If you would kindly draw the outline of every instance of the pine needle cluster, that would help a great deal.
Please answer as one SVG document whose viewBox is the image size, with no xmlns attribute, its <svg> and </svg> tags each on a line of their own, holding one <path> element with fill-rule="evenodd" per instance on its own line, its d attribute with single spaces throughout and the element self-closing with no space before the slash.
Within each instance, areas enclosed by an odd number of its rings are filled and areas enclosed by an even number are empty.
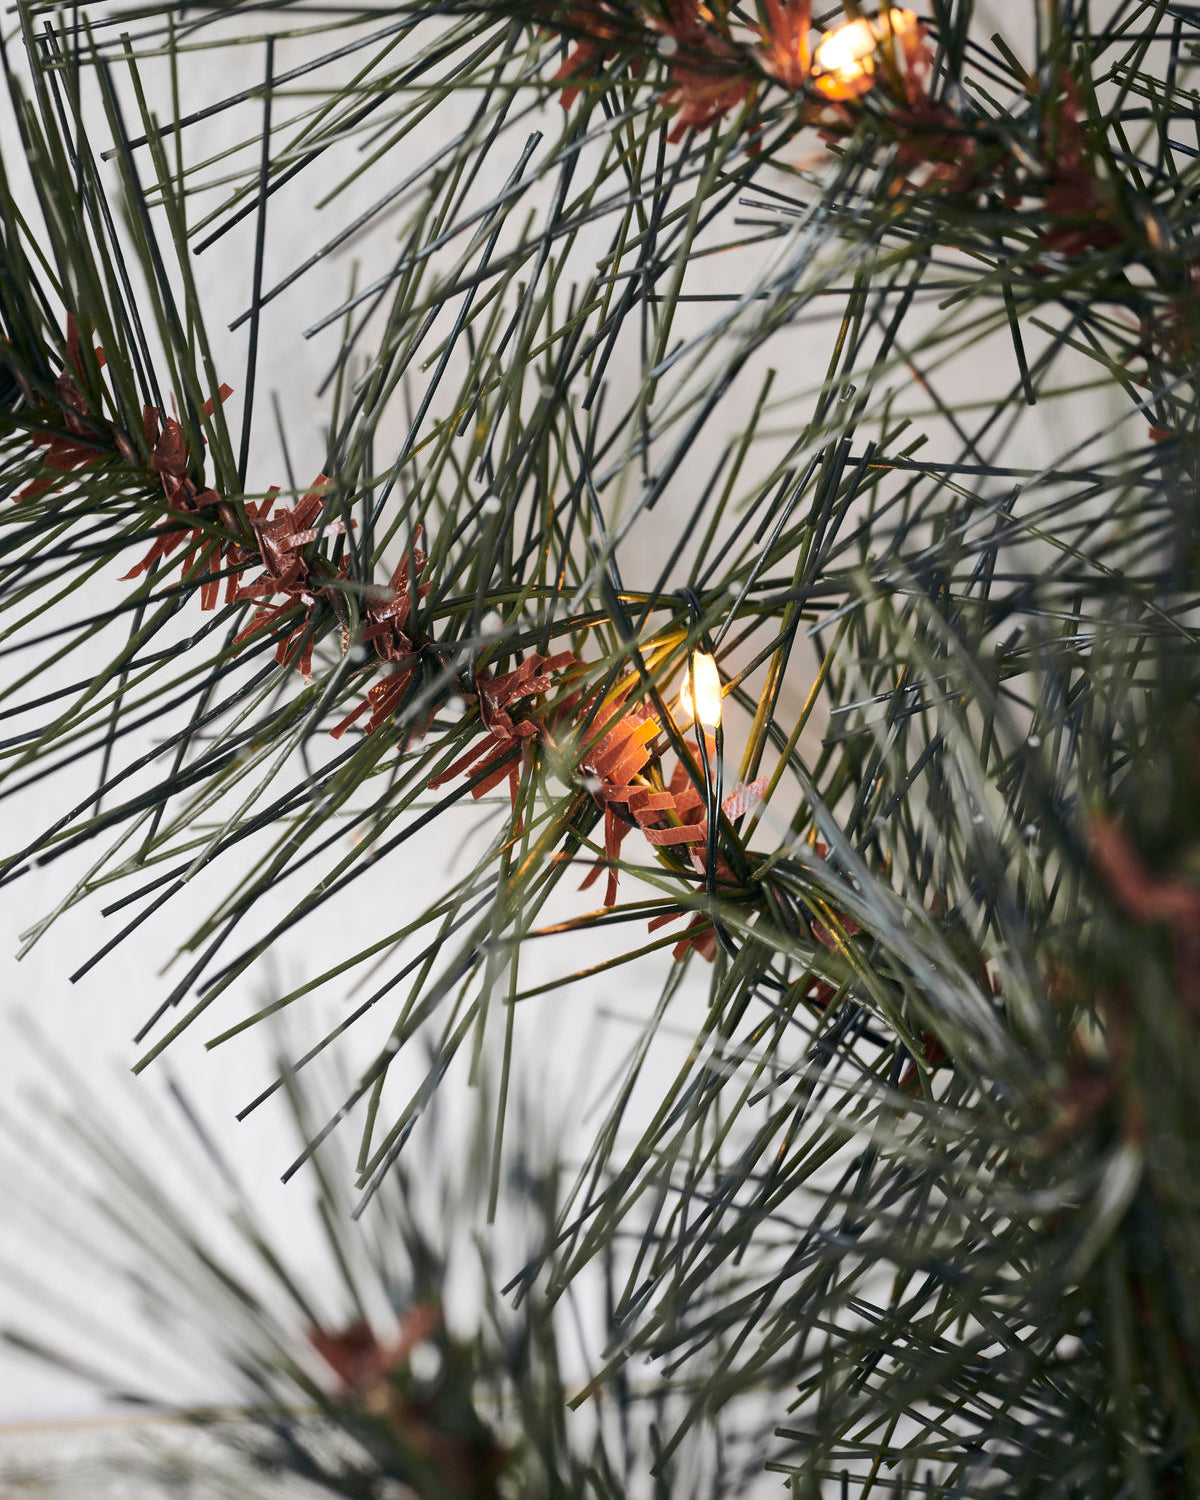
<svg viewBox="0 0 1200 1500">
<path fill-rule="evenodd" d="M 653 973 L 662 995 L 544 1240 L 514 1285 L 550 1309 L 597 1263 L 617 1262 L 604 1365 L 578 1403 L 645 1367 L 676 1397 L 647 1467 L 664 1475 L 700 1426 L 750 1397 L 773 1404 L 760 1464 L 798 1494 L 1182 1497 L 1200 1492 L 1200 1241 L 1191 1175 L 1200 1073 L 1200 744 L 1197 721 L 1198 52 L 1196 15 L 1169 0 L 1033 4 L 997 36 L 972 0 L 935 0 L 929 12 L 647 0 L 325 7 L 312 3 L 51 7 L 22 0 L 2 59 L 21 147 L 0 164 L 2 794 L 70 786 L 39 837 L 4 854 L 3 883 L 89 861 L 48 920 L 97 902 L 114 933 L 81 974 L 144 923 L 179 924 L 182 970 L 142 1032 L 142 1068 L 322 910 L 373 899 L 389 869 L 429 855 L 468 798 L 490 815 L 486 856 L 403 922 L 380 900 L 377 937 L 213 1038 L 218 1043 L 319 988 L 346 1001 L 252 1109 L 374 1012 L 391 1031 L 294 1164 L 358 1120 L 358 1215 L 384 1192 L 443 1079 L 497 1046 L 501 1077 L 483 1157 L 493 1215 L 509 1158 L 504 1124 L 525 1001 L 586 976 L 529 984 L 524 957 L 542 936 L 583 930 L 612 939 L 602 971 Z M 248 487 L 266 408 L 256 375 L 263 321 L 331 256 L 387 225 L 389 238 L 338 305 L 308 309 L 300 333 L 336 335 L 321 472 Z M 242 223 L 255 226 L 243 313 L 245 368 L 221 369 L 194 271 Z M 647 1049 L 697 984 L 706 1003 L 677 1075 L 644 1122 L 625 1130 Z M 319 239 L 270 272 L 275 203 L 298 192 L 323 206 Z M 184 107 L 192 61 L 261 54 L 261 83 Z M 701 712 L 698 662 L 718 670 L 720 710 Z M 387 1080 L 415 1056 L 421 1077 L 397 1104 Z M 214 121 L 239 134 L 227 155 L 204 145 Z"/>
</svg>

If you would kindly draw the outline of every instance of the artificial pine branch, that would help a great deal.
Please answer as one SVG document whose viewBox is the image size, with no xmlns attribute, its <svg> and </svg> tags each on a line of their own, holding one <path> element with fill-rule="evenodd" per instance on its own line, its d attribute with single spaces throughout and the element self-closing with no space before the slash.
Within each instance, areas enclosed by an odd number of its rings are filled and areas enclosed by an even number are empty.
<svg viewBox="0 0 1200 1500">
<path fill-rule="evenodd" d="M 496 808 L 488 865 L 359 954 L 330 955 L 322 983 L 382 961 L 383 980 L 301 1058 L 306 1065 L 371 1007 L 395 1005 L 391 1037 L 301 1157 L 360 1106 L 359 1184 L 376 1200 L 445 1072 L 489 1036 L 492 994 L 504 1000 L 509 1060 L 524 998 L 583 976 L 522 989 L 516 962 L 557 890 L 605 874 L 602 905 L 571 920 L 615 933 L 612 963 L 662 968 L 661 1025 L 684 976 L 709 959 L 707 1015 L 672 1087 L 631 1149 L 619 1136 L 646 1054 L 640 1044 L 542 1257 L 516 1282 L 559 1297 L 636 1225 L 605 1378 L 646 1354 L 690 1397 L 656 1454 L 667 1466 L 706 1412 L 764 1387 L 798 1400 L 775 1458 L 800 1495 L 834 1483 L 895 1492 L 1185 1494 L 1197 1484 L 1191 1201 L 1155 1162 L 1187 1151 L 1193 1095 L 1196 391 L 1195 154 L 1181 137 L 1196 111 L 1190 19 L 1165 2 L 1040 9 L 1032 42 L 985 37 L 967 0 L 915 14 L 849 7 L 840 52 L 810 36 L 810 8 L 613 4 L 277 11 L 246 5 L 57 14 L 22 5 L 23 68 L 6 65 L 46 237 L 5 182 L 5 547 L 3 651 L 35 653 L 4 696 L 31 723 L 0 746 L 7 794 L 92 760 L 99 786 L 2 867 L 8 881 L 99 837 L 114 838 L 59 909 L 101 894 L 131 932 L 233 851 L 257 850 L 226 897 L 185 936 L 188 966 L 142 1035 L 188 1003 L 140 1059 L 143 1067 L 317 909 L 357 892 L 468 795 Z M 342 325 L 323 478 L 289 500 L 246 494 L 253 387 L 237 452 L 190 265 L 247 217 L 259 231 L 245 324 L 385 212 L 399 248 L 305 331 Z M 163 120 L 150 104 L 143 67 L 263 40 L 263 86 Z M 276 193 L 317 179 L 338 224 L 275 285 L 264 286 L 261 250 Z M 1089 389 L 1112 396 L 1100 426 L 1031 463 L 1020 418 Z M 706 644 L 725 678 L 723 735 L 690 729 L 675 690 Z M 470 120 L 416 167 L 405 151 L 417 122 L 459 94 L 476 100 Z M 423 1038 L 434 1046 L 426 1078 L 393 1120 L 379 1116 L 388 1070 Z M 189 144 L 215 115 L 242 110 L 246 151 L 210 161 Z M 955 361 L 996 359 L 992 391 L 976 406 L 955 395 Z M 718 294 L 688 291 L 692 270 L 734 251 L 745 265 Z M 352 220 L 338 200 L 362 171 L 382 174 L 375 206 Z M 640 540 L 669 507 L 675 540 L 647 567 Z M 95 152 L 83 126 L 85 96 L 102 105 L 112 145 Z M 129 591 L 70 619 L 75 588 L 117 585 Z M 328 51 L 293 68 L 279 52 L 304 30 Z M 81 680 L 43 693 L 33 682 L 69 654 Z M 262 931 L 255 914 L 289 880 L 291 906 Z M 722 450 L 699 485 L 687 465 L 712 435 Z M 107 664 L 92 655 L 98 630 L 129 626 Z M 149 723 L 170 731 L 144 756 L 124 748 Z M 738 432 L 726 416 L 746 387 L 758 392 Z M 190 201 L 215 184 L 222 206 L 192 219 Z M 490 1170 L 496 1202 L 503 1105 Z"/>
</svg>

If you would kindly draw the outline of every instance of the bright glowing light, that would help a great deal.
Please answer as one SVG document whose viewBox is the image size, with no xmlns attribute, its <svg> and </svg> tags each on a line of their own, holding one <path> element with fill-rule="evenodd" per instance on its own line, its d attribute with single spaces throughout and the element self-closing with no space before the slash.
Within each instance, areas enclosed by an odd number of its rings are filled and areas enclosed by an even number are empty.
<svg viewBox="0 0 1200 1500">
<path fill-rule="evenodd" d="M 720 723 L 722 698 L 720 678 L 715 659 L 709 654 L 695 650 L 691 657 L 689 670 L 685 672 L 679 693 L 679 707 L 682 718 L 695 720 L 708 729 L 715 729 Z"/>
<path fill-rule="evenodd" d="M 814 85 L 829 98 L 841 101 L 856 97 L 873 87 L 876 68 L 876 54 L 881 41 L 892 39 L 905 59 L 919 45 L 921 31 L 916 16 L 907 9 L 891 8 L 874 20 L 858 19 L 843 24 L 823 36 L 814 51 Z"/>
<path fill-rule="evenodd" d="M 874 29 L 868 20 L 858 19 L 844 24 L 823 36 L 816 49 L 814 60 L 816 66 L 823 72 L 834 74 L 842 73 L 853 75 L 861 70 L 864 59 L 872 58 L 876 47 L 876 37 Z"/>
</svg>

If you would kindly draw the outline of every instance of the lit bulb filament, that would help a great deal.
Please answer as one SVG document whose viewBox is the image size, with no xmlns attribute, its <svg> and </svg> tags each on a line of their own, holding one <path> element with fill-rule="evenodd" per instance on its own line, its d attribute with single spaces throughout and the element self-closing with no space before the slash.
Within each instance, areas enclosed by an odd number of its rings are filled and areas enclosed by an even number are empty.
<svg viewBox="0 0 1200 1500">
<path fill-rule="evenodd" d="M 814 61 L 822 72 L 851 75 L 860 68 L 864 60 L 873 56 L 876 46 L 875 30 L 868 20 L 859 19 L 844 24 L 823 36 L 816 50 Z"/>
<path fill-rule="evenodd" d="M 721 684 L 716 662 L 711 654 L 694 651 L 684 675 L 679 694 L 679 707 L 682 718 L 695 720 L 707 729 L 715 730 L 720 725 L 722 697 Z"/>
<path fill-rule="evenodd" d="M 813 58 L 815 86 L 829 98 L 839 100 L 854 98 L 873 86 L 878 46 L 886 39 L 892 38 L 906 55 L 919 41 L 920 29 L 914 14 L 909 10 L 893 9 L 873 20 L 859 19 L 847 22 L 824 35 L 816 47 Z"/>
</svg>

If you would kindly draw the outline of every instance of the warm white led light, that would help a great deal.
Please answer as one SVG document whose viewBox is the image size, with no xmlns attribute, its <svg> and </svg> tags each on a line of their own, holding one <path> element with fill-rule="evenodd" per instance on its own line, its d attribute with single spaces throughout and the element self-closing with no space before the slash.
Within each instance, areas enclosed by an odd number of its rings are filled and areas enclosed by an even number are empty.
<svg viewBox="0 0 1200 1500">
<path fill-rule="evenodd" d="M 877 53 L 882 43 L 896 48 L 904 60 L 913 55 L 920 44 L 921 27 L 914 13 L 908 9 L 890 8 L 872 20 L 861 18 L 847 22 L 824 34 L 817 45 L 813 56 L 814 86 L 828 98 L 841 101 L 857 97 L 871 88 L 875 80 Z"/>
<path fill-rule="evenodd" d="M 722 695 L 719 673 L 713 656 L 696 650 L 691 657 L 689 668 L 684 674 L 679 696 L 679 707 L 682 718 L 695 720 L 708 729 L 714 729 L 720 724 Z"/>
<path fill-rule="evenodd" d="M 877 43 L 875 31 L 868 19 L 859 19 L 842 25 L 822 37 L 815 51 L 814 64 L 819 71 L 841 76 L 847 81 L 861 72 L 863 60 L 873 56 Z"/>
</svg>

